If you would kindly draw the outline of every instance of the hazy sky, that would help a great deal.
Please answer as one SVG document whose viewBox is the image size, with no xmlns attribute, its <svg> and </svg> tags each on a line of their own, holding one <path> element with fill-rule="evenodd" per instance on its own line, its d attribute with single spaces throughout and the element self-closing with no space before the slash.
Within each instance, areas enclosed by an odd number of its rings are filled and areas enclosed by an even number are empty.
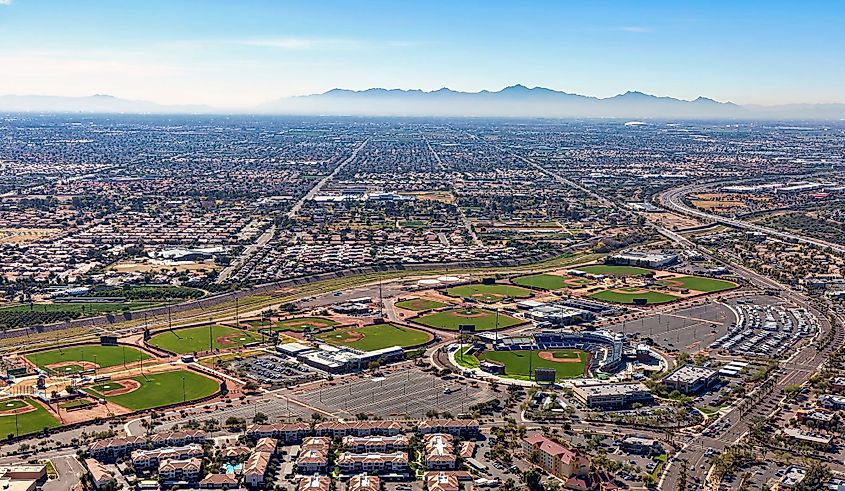
<svg viewBox="0 0 845 491">
<path fill-rule="evenodd" d="M 372 87 L 470 90 L 497 89 L 517 83 L 604 97 L 631 90 L 691 99 L 700 95 L 742 103 L 845 102 L 845 2 L 794 0 L 667 1 L 393 0 L 388 1 L 136 0 L 0 0 L 0 94 L 90 95 L 96 93 L 168 103 L 202 103 L 220 106 L 251 105 L 285 96 L 320 92 L 336 87 L 359 89 Z"/>
</svg>

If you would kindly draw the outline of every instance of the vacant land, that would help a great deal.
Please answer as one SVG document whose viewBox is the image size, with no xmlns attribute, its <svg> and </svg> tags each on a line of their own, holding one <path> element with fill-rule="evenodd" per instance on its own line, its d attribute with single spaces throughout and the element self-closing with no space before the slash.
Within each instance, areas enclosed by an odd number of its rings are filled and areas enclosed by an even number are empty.
<svg viewBox="0 0 845 491">
<path fill-rule="evenodd" d="M 60 422 L 49 412 L 41 405 L 28 398 L 23 400 L 18 400 L 0 401 L 0 439 L 4 439 L 10 436 L 19 435 L 24 435 L 39 432 L 47 428 L 52 428 L 60 426 Z M 14 412 L 18 412 L 16 417 Z"/>
<path fill-rule="evenodd" d="M 609 276 L 623 277 L 630 276 L 642 276 L 654 272 L 649 269 L 631 266 L 617 265 L 592 265 L 577 268 L 581 271 L 593 274 L 599 274 Z"/>
<path fill-rule="evenodd" d="M 414 322 L 431 327 L 446 330 L 457 331 L 461 325 L 470 325 L 475 326 L 476 331 L 494 330 L 497 326 L 497 318 L 496 312 L 484 309 L 474 308 L 460 308 L 429 314 L 414 319 Z M 498 314 L 498 328 L 505 328 L 520 324 L 525 321 L 503 314 Z"/>
<path fill-rule="evenodd" d="M 717 292 L 731 289 L 737 286 L 734 282 L 703 277 L 689 276 L 682 276 L 664 280 L 663 279 L 660 283 L 672 288 L 686 289 L 704 292 Z"/>
<path fill-rule="evenodd" d="M 395 306 L 403 309 L 415 311 L 422 311 L 440 308 L 447 306 L 448 304 L 438 301 L 420 298 L 410 298 L 412 299 L 403 300 L 396 303 Z"/>
<path fill-rule="evenodd" d="M 494 303 L 502 300 L 506 298 L 528 298 L 532 296 L 532 292 L 528 289 L 517 286 L 498 284 L 471 284 L 448 288 L 446 291 L 447 295 L 464 298 L 470 298 L 477 301 L 485 303 Z"/>
<path fill-rule="evenodd" d="M 406 347 L 419 345 L 428 341 L 431 337 L 428 333 L 412 328 L 391 324 L 380 324 L 370 326 L 340 329 L 319 334 L 317 338 L 330 344 L 347 346 L 364 351 L 373 351 L 394 346 Z"/>
<path fill-rule="evenodd" d="M 679 299 L 679 297 L 659 292 L 649 290 L 644 292 L 634 288 L 619 288 L 621 289 L 605 290 L 588 295 L 592 298 L 614 303 L 630 304 L 634 304 L 636 299 L 645 299 L 648 304 L 659 304 L 671 302 Z"/>
<path fill-rule="evenodd" d="M 484 351 L 475 358 L 479 360 L 488 360 L 502 363 L 505 367 L 505 373 L 507 377 L 524 380 L 533 379 L 533 370 L 539 368 L 548 368 L 555 369 L 557 374 L 556 379 L 572 378 L 583 376 L 585 373 L 589 357 L 588 353 L 580 350 L 567 350 L 533 351 Z M 468 356 L 464 355 L 465 363 Z M 472 364 L 471 360 L 468 365 Z"/>
<path fill-rule="evenodd" d="M 119 389 L 124 387 L 121 380 L 92 387 L 85 389 L 97 397 L 101 397 L 126 408 L 135 411 L 148 409 L 196 400 L 213 394 L 219 390 L 219 383 L 215 380 L 188 370 L 177 370 L 134 377 L 128 380 L 135 381 L 130 385 L 137 386 L 133 391 L 117 395 L 108 395 L 104 386 L 114 386 Z M 98 392 L 98 388 L 106 393 Z"/>
<path fill-rule="evenodd" d="M 211 325 L 165 331 L 152 336 L 149 341 L 150 345 L 178 354 L 184 354 L 222 349 L 236 348 L 248 344 L 259 341 L 261 335 L 238 329 L 220 325 Z"/>
<path fill-rule="evenodd" d="M 90 363 L 103 368 L 145 360 L 152 357 L 135 348 L 127 346 L 106 346 L 92 345 L 73 346 L 46 351 L 31 353 L 25 356 L 26 359 L 42 369 L 54 371 L 61 373 L 72 373 L 72 370 L 61 370 L 61 366 L 68 367 L 79 366 Z M 87 362 L 75 365 L 71 362 Z"/>
</svg>

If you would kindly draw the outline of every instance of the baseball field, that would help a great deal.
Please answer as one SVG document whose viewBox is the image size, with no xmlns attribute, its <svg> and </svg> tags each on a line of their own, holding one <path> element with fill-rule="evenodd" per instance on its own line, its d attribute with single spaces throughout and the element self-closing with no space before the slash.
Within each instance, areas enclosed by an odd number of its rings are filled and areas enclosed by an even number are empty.
<svg viewBox="0 0 845 491">
<path fill-rule="evenodd" d="M 149 355 L 131 346 L 107 346 L 91 344 L 87 345 L 73 346 L 32 353 L 25 355 L 26 359 L 40 368 L 58 374 L 66 374 L 77 373 L 87 368 L 106 368 L 119 365 L 128 364 L 151 358 Z"/>
<path fill-rule="evenodd" d="M 52 428 L 60 426 L 60 422 L 48 411 L 42 406 L 31 399 L 16 399 L 0 401 L 0 439 L 4 439 L 10 436 L 24 435 L 39 432 L 46 428 Z"/>
<path fill-rule="evenodd" d="M 364 351 L 373 351 L 394 346 L 406 347 L 418 345 L 427 342 L 431 337 L 428 333 L 412 328 L 391 324 L 379 324 L 370 326 L 337 329 L 329 332 L 320 333 L 315 337 L 329 344 L 341 346 L 347 346 Z"/>
<path fill-rule="evenodd" d="M 586 278 L 553 274 L 536 274 L 516 278 L 512 280 L 515 284 L 526 287 L 533 288 L 537 288 L 545 290 L 556 290 L 566 288 L 581 288 L 595 283 L 591 280 Z"/>
<path fill-rule="evenodd" d="M 499 284 L 471 284 L 453 287 L 446 290 L 447 295 L 463 298 L 470 298 L 476 301 L 484 303 L 495 303 L 503 300 L 507 298 L 528 298 L 533 295 L 530 290 L 518 286 Z"/>
<path fill-rule="evenodd" d="M 623 277 L 630 276 L 641 276 L 653 272 L 653 270 L 638 267 L 619 265 L 591 265 L 577 268 L 578 270 L 593 274 L 599 274 L 609 276 Z"/>
<path fill-rule="evenodd" d="M 321 329 L 337 325 L 338 323 L 330 319 L 321 317 L 297 317 L 295 318 L 279 320 L 272 329 L 275 331 L 283 331 L 302 332 L 307 328 L 312 330 Z"/>
<path fill-rule="evenodd" d="M 421 298 L 412 298 L 396 302 L 395 306 L 403 309 L 415 311 L 422 311 L 440 308 L 447 306 L 449 304 L 433 300 Z"/>
<path fill-rule="evenodd" d="M 495 311 L 477 308 L 458 308 L 429 314 L 413 319 L 414 322 L 427 326 L 444 330 L 457 331 L 461 325 L 474 325 L 476 331 L 496 330 L 497 323 Z M 514 326 L 525 321 L 500 313 L 498 317 L 498 328 L 504 328 Z"/>
<path fill-rule="evenodd" d="M 155 373 L 130 378 L 98 383 L 84 389 L 96 397 L 104 399 L 134 411 L 143 410 L 196 400 L 213 394 L 219 390 L 219 383 L 215 380 L 189 370 L 177 370 L 173 371 Z"/>
<path fill-rule="evenodd" d="M 556 380 L 583 376 L 586 372 L 589 355 L 586 351 L 572 349 L 565 349 L 561 350 L 537 351 L 520 350 L 516 351 L 501 351 L 487 350 L 474 357 L 478 360 L 486 360 L 498 362 L 505 366 L 505 376 L 522 380 L 529 380 L 529 373 L 533 379 L 532 371 L 537 368 L 548 368 L 555 369 L 557 376 Z M 467 357 L 473 355 L 464 355 L 465 361 Z M 467 365 L 473 365 L 472 360 Z M 459 352 L 456 357 L 460 356 Z"/>
<path fill-rule="evenodd" d="M 690 276 L 682 276 L 663 280 L 659 283 L 671 288 L 682 289 L 686 289 L 708 293 L 718 292 L 728 290 L 737 287 L 735 283 L 728 281 L 704 277 Z"/>
<path fill-rule="evenodd" d="M 208 351 L 215 349 L 227 349 L 236 348 L 261 340 L 260 334 L 220 325 L 212 325 L 178 329 L 161 332 L 152 336 L 149 341 L 150 345 L 178 354 L 184 354 Z"/>
</svg>

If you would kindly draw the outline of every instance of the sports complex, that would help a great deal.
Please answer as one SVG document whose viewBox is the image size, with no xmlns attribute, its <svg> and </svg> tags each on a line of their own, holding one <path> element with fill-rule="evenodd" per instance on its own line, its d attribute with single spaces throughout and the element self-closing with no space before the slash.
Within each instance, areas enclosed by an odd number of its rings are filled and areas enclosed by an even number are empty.
<svg viewBox="0 0 845 491">
<path fill-rule="evenodd" d="M 668 303 L 695 296 L 724 291 L 736 288 L 737 284 L 730 281 L 698 276 L 686 275 L 634 266 L 605 264 L 594 264 L 571 270 L 522 276 L 512 279 L 514 284 L 530 288 L 548 291 L 566 290 L 573 295 L 582 296 L 601 301 L 620 304 L 653 305 Z"/>
</svg>

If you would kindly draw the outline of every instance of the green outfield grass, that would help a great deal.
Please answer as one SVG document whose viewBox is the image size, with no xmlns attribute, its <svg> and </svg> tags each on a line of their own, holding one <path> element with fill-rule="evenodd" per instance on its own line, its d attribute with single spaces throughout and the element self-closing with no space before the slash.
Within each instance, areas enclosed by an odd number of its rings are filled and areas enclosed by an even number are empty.
<svg viewBox="0 0 845 491">
<path fill-rule="evenodd" d="M 297 317 L 295 318 L 280 320 L 273 328 L 273 330 L 299 332 L 303 332 L 307 327 L 313 330 L 336 326 L 338 323 L 330 319 L 321 317 Z"/>
<path fill-rule="evenodd" d="M 208 326 L 202 326 L 165 331 L 152 336 L 149 341 L 150 345 L 178 354 L 184 354 L 207 351 L 211 348 L 218 349 L 236 348 L 253 342 L 260 341 L 261 336 L 255 333 L 220 325 L 213 325 L 210 330 Z"/>
<path fill-rule="evenodd" d="M 679 297 L 664 293 L 654 291 L 650 291 L 642 293 L 627 293 L 623 291 L 618 291 L 616 290 L 603 290 L 589 295 L 589 297 L 599 300 L 615 303 L 630 304 L 634 304 L 634 299 L 641 298 L 645 298 L 648 304 L 661 304 L 671 302 L 679 299 Z"/>
<path fill-rule="evenodd" d="M 492 330 L 496 328 L 496 316 L 495 312 L 489 310 L 476 308 L 458 308 L 429 314 L 413 319 L 417 323 L 428 326 L 445 330 L 455 331 L 459 330 L 459 325 L 475 325 L 476 331 L 481 331 Z M 525 321 L 500 313 L 498 322 L 499 328 L 504 328 L 516 325 Z"/>
<path fill-rule="evenodd" d="M 517 286 L 498 284 L 472 284 L 453 287 L 446 290 L 447 295 L 464 298 L 471 298 L 477 301 L 485 303 L 494 303 L 502 300 L 505 298 L 528 298 L 533 295 L 530 290 Z"/>
<path fill-rule="evenodd" d="M 435 309 L 444 307 L 449 304 L 438 301 L 420 298 L 413 298 L 397 302 L 394 306 L 404 309 L 415 311 L 422 311 Z"/>
<path fill-rule="evenodd" d="M 539 351 L 496 351 L 490 350 L 482 352 L 476 359 L 495 361 L 505 365 L 505 376 L 522 380 L 529 380 L 529 373 L 533 379 L 532 370 L 538 368 L 551 368 L 557 371 L 557 380 L 584 376 L 589 354 L 581 350 L 567 349 L 565 350 L 550 350 L 554 358 L 562 359 L 579 358 L 579 362 L 571 361 L 560 362 L 547 360 L 540 358 Z"/>
<path fill-rule="evenodd" d="M 641 276 L 653 272 L 653 270 L 638 267 L 619 265 L 591 265 L 577 268 L 578 270 L 593 274 L 622 277 L 629 276 Z"/>
<path fill-rule="evenodd" d="M 39 432 L 47 428 L 54 428 L 60 426 L 60 422 L 49 412 L 41 405 L 28 398 L 24 400 L 0 401 L 0 439 L 4 439 L 9 436 L 24 435 Z M 27 406 L 34 406 L 37 410 L 19 414 L 16 419 L 15 415 L 4 415 L 4 413 L 16 408 Z M 6 404 L 14 404 L 14 407 L 8 406 Z"/>
<path fill-rule="evenodd" d="M 422 344 L 429 340 L 430 336 L 425 332 L 412 328 L 391 324 L 379 324 L 371 326 L 338 329 L 328 332 L 317 334 L 317 338 L 329 344 L 347 346 L 364 351 L 373 351 L 394 346 L 406 347 Z"/>
<path fill-rule="evenodd" d="M 555 290 L 564 288 L 568 285 L 566 283 L 567 277 L 558 275 L 546 274 L 537 274 L 535 275 L 531 275 L 519 277 L 512 280 L 515 284 L 526 287 L 537 288 L 548 290 Z"/>
<path fill-rule="evenodd" d="M 150 359 L 149 355 L 133 347 L 127 346 L 107 346 L 91 345 L 73 346 L 46 351 L 27 354 L 25 358 L 43 370 L 50 365 L 58 363 L 80 361 L 95 363 L 100 367 L 104 368 Z M 60 373 L 75 373 L 73 370 L 53 370 Z"/>
<path fill-rule="evenodd" d="M 96 397 L 104 398 L 114 403 L 134 411 L 149 409 L 183 402 L 188 402 L 212 395 L 219 390 L 220 384 L 215 380 L 188 370 L 177 370 L 168 372 L 155 373 L 144 376 L 133 377 L 132 379 L 140 383 L 141 387 L 134 391 L 122 395 L 108 396 L 100 393 L 93 387 L 84 389 Z M 112 385 L 120 384 L 120 379 L 112 383 Z M 110 383 L 98 384 L 101 388 Z"/>
<path fill-rule="evenodd" d="M 728 290 L 737 287 L 735 283 L 728 281 L 703 277 L 689 276 L 683 276 L 659 281 L 660 283 L 673 288 L 684 288 L 692 290 L 710 293 Z"/>
</svg>

